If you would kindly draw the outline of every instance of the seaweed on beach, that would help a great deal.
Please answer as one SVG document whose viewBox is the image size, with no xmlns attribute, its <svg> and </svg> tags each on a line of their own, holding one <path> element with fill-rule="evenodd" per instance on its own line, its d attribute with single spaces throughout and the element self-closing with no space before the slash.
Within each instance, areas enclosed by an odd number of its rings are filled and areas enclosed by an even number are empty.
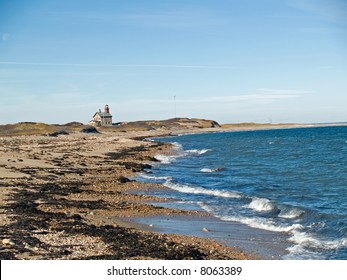
<svg viewBox="0 0 347 280">
<path fill-rule="evenodd" d="M 149 150 L 142 145 L 141 146 L 124 149 L 118 152 L 109 152 L 105 154 L 107 157 L 113 160 L 117 160 L 123 158 L 124 158 L 130 155 L 134 155 L 140 152 L 148 151 Z"/>
<path fill-rule="evenodd" d="M 84 133 L 88 133 L 89 135 L 89 133 L 96 134 L 101 133 L 94 127 L 90 126 L 90 127 L 83 128 L 80 132 Z"/>
<path fill-rule="evenodd" d="M 57 232 L 63 231 L 68 235 L 72 235 L 81 234 L 101 238 L 109 247 L 113 253 L 108 255 L 89 256 L 85 259 L 115 259 L 138 258 L 173 259 L 202 259 L 206 258 L 206 254 L 202 252 L 197 248 L 192 246 L 186 246 L 168 240 L 165 235 L 158 236 L 154 234 L 146 233 L 117 226 L 105 225 L 107 226 L 97 226 L 85 223 L 82 217 L 76 214 L 71 216 L 63 212 L 55 212 L 43 211 L 39 209 L 39 205 L 45 204 L 49 204 L 50 206 L 59 205 L 63 207 L 76 207 L 80 209 L 85 208 L 90 210 L 104 208 L 108 205 L 101 200 L 97 201 L 69 201 L 65 199 L 55 197 L 57 186 L 44 184 L 35 186 L 32 189 L 20 188 L 12 195 L 10 204 L 4 208 L 14 216 L 15 222 L 3 227 L 0 234 L 4 238 L 11 237 L 14 244 L 12 250 L 0 251 L 0 257 L 3 259 L 16 259 L 18 254 L 31 254 L 35 255 L 38 250 L 43 249 L 46 253 L 43 257 L 46 259 L 52 259 L 71 254 L 72 249 L 68 246 L 63 244 L 57 245 L 51 253 L 49 249 L 49 245 L 42 242 L 37 238 L 33 236 L 33 231 L 37 234 L 47 234 L 53 230 Z M 72 186 L 71 192 L 76 192 L 75 186 Z"/>
<path fill-rule="evenodd" d="M 54 137 L 58 137 L 60 135 L 69 135 L 69 132 L 68 132 L 64 130 L 59 130 L 61 131 L 56 131 L 52 133 L 49 133 L 48 136 Z"/>
<path fill-rule="evenodd" d="M 141 215 L 158 214 L 171 215 L 173 210 L 146 204 L 151 197 L 140 194 L 132 194 L 131 190 L 139 186 L 128 177 L 135 175 L 130 172 L 138 172 L 151 168 L 149 161 L 154 161 L 153 153 L 164 144 L 146 141 L 131 143 L 136 147 L 120 148 L 112 142 L 108 155 L 95 154 L 94 147 L 108 138 L 103 134 L 79 138 L 65 137 L 52 138 L 46 136 L 10 141 L 4 138 L 2 142 L 7 150 L 2 153 L 10 159 L 3 168 L 10 164 L 13 174 L 24 176 L 1 180 L 0 186 L 4 194 L 0 210 L 5 219 L 0 229 L 0 259 L 229 259 L 227 255 L 213 251 L 207 246 L 203 246 L 198 242 L 190 242 L 184 237 L 175 238 L 171 235 L 149 232 L 121 226 L 119 221 L 127 217 L 133 217 Z M 17 151 L 21 152 L 19 160 L 17 156 Z"/>
</svg>

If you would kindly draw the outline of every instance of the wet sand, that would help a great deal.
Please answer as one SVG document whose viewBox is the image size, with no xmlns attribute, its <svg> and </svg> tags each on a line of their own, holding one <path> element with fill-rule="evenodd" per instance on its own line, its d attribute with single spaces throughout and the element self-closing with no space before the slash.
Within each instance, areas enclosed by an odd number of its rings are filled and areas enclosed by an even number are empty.
<svg viewBox="0 0 347 280">
<path fill-rule="evenodd" d="M 205 238 L 184 235 L 157 233 L 134 222 L 134 218 L 149 217 L 180 217 L 184 218 L 205 217 L 206 213 L 194 210 L 189 211 L 162 207 L 154 204 L 162 202 L 166 199 L 135 193 L 140 190 L 143 194 L 150 188 L 163 188 L 163 186 L 137 182 L 129 179 L 146 168 L 150 168 L 156 154 L 170 151 L 170 145 L 142 140 L 146 137 L 166 135 L 171 132 L 166 131 L 128 132 L 124 133 L 104 131 L 100 134 L 91 134 L 75 133 L 56 137 L 44 136 L 16 136 L 0 138 L 0 232 L 1 236 L 0 253 L 1 259 L 159 259 L 251 259 L 256 257 L 246 254 L 235 248 L 229 247 Z"/>
</svg>

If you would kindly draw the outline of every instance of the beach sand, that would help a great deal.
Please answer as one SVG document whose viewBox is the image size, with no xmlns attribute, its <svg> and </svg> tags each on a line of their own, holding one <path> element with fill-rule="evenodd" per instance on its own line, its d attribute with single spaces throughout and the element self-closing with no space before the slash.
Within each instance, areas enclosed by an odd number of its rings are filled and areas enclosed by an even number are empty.
<svg viewBox="0 0 347 280">
<path fill-rule="evenodd" d="M 135 218 L 152 216 L 203 217 L 206 213 L 198 211 L 190 211 L 154 206 L 151 202 L 166 202 L 163 198 L 135 194 L 139 189 L 143 193 L 149 188 L 163 188 L 163 186 L 137 182 L 129 179 L 146 168 L 150 168 L 156 154 L 169 151 L 170 146 L 166 144 L 142 140 L 146 137 L 168 135 L 168 131 L 105 132 L 98 134 L 73 133 L 56 137 L 31 135 L 27 136 L 8 136 L 0 138 L 0 216 L 1 236 L 0 253 L 1 259 L 158 259 L 247 259 L 256 257 L 249 256 L 237 249 L 228 247 L 207 239 L 184 235 L 155 233 L 132 221 Z"/>
<path fill-rule="evenodd" d="M 41 135 L 15 136 L 0 134 L 0 259 L 162 259 L 257 259 L 255 255 L 245 253 L 238 249 L 226 246 L 211 239 L 181 234 L 167 234 L 151 231 L 151 227 L 133 222 L 141 218 L 152 217 L 171 217 L 176 220 L 181 216 L 187 225 L 187 219 L 198 220 L 204 232 L 204 216 L 207 225 L 211 218 L 205 212 L 194 210 L 189 211 L 165 206 L 166 199 L 145 195 L 146 191 L 153 188 L 160 189 L 164 186 L 138 182 L 130 179 L 151 166 L 155 155 L 170 152 L 171 146 L 168 144 L 146 141 L 145 138 L 184 133 L 195 133 L 232 130 L 295 127 L 297 125 L 273 126 L 261 126 L 248 124 L 243 126 L 238 125 L 212 128 L 177 127 L 169 129 L 147 129 L 142 131 L 138 128 L 100 129 L 102 133 L 90 134 L 76 132 L 56 137 Z"/>
</svg>

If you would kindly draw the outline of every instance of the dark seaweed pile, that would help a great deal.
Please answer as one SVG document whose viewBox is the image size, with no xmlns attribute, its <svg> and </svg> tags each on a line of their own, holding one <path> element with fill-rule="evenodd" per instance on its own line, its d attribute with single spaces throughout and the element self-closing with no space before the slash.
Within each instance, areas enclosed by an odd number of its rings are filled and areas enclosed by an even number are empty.
<svg viewBox="0 0 347 280">
<path fill-rule="evenodd" d="M 203 249 L 196 245 L 191 245 L 175 241 L 168 235 L 151 233 L 115 225 L 100 225 L 88 224 L 80 214 L 68 214 L 70 208 L 89 211 L 108 208 L 109 204 L 102 200 L 70 200 L 65 197 L 71 194 L 89 194 L 95 192 L 88 188 L 83 176 L 90 172 L 87 168 L 72 168 L 62 159 L 56 159 L 52 161 L 58 168 L 51 169 L 33 168 L 20 168 L 21 172 L 28 174 L 30 178 L 0 183 L 0 187 L 9 187 L 13 190 L 5 206 L 1 207 L 4 212 L 11 217 L 13 222 L 0 228 L 0 235 L 2 240 L 11 240 L 11 244 L 1 244 L 0 259 L 18 259 L 20 255 L 38 256 L 42 259 L 55 259 L 64 257 L 68 258 L 73 253 L 74 247 L 66 244 L 51 245 L 40 241 L 34 236 L 64 231 L 66 235 L 72 236 L 81 235 L 85 236 L 98 237 L 108 245 L 112 253 L 104 255 L 90 255 L 85 259 L 170 259 L 174 260 L 191 259 L 224 259 L 229 258 L 215 251 L 211 253 L 207 248 Z M 117 165 L 135 172 L 151 167 L 149 165 L 125 160 L 129 155 L 137 155 L 147 149 L 142 146 L 107 154 L 108 160 L 113 161 L 117 160 Z M 114 174 L 118 182 L 124 184 L 130 182 L 128 178 Z M 125 202 L 116 205 L 119 209 L 128 207 L 131 203 Z M 43 211 L 39 209 L 43 204 L 53 211 Z M 72 179 L 68 179 L 65 174 L 78 174 Z"/>
</svg>

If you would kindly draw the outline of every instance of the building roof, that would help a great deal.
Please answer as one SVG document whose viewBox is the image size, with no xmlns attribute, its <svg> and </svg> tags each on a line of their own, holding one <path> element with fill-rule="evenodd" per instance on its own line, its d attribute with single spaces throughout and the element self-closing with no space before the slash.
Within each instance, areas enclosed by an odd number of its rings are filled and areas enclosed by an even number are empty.
<svg viewBox="0 0 347 280">
<path fill-rule="evenodd" d="M 97 116 L 97 114 L 101 116 L 100 117 L 104 118 L 105 117 L 111 117 L 113 116 L 109 113 L 103 112 L 96 112 L 93 116 L 94 118 L 96 114 Z"/>
</svg>

